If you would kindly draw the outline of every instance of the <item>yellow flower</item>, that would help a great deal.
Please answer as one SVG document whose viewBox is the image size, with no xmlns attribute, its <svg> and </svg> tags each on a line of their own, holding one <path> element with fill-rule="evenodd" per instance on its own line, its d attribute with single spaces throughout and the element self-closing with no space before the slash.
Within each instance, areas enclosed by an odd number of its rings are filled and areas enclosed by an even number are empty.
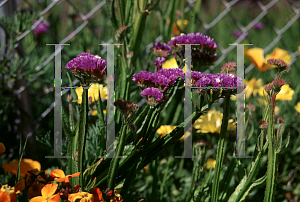
<svg viewBox="0 0 300 202">
<path fill-rule="evenodd" d="M 197 129 L 197 133 L 201 132 L 202 133 L 220 133 L 223 115 L 223 113 L 219 112 L 218 112 L 215 110 L 210 110 L 207 114 L 200 116 L 199 119 L 197 119 L 193 125 L 194 128 Z M 234 120 L 232 119 L 231 118 L 228 122 L 228 127 L 227 129 L 231 131 L 232 130 L 236 130 L 236 124 Z"/>
<path fill-rule="evenodd" d="M 6 149 L 4 144 L 1 142 L 0 143 L 0 156 L 4 153 Z"/>
<path fill-rule="evenodd" d="M 161 137 L 167 136 L 166 135 L 173 131 L 176 127 L 177 126 L 163 125 L 156 131 Z M 185 139 L 191 135 L 191 133 L 190 132 L 186 132 L 179 140 L 181 141 Z"/>
<path fill-rule="evenodd" d="M 294 90 L 291 89 L 288 84 L 286 84 L 282 86 L 280 92 L 277 94 L 276 99 L 277 100 L 291 100 L 294 94 Z"/>
<path fill-rule="evenodd" d="M 207 161 L 206 168 L 208 170 L 210 170 L 211 166 L 213 170 L 214 169 L 215 169 L 216 162 L 217 161 L 211 158 L 210 157 Z"/>
<path fill-rule="evenodd" d="M 297 105 L 294 106 L 295 110 L 299 113 L 300 113 L 300 102 L 298 102 Z"/>
<path fill-rule="evenodd" d="M 174 35 L 177 36 L 182 32 L 179 31 L 181 30 L 182 31 L 184 32 L 188 24 L 188 20 L 182 20 L 184 21 L 180 20 L 177 20 L 175 25 L 175 21 L 173 24 L 173 28 L 172 30 Z M 180 28 L 180 30 L 179 30 L 178 28 Z"/>
<path fill-rule="evenodd" d="M 275 48 L 272 53 L 266 56 L 266 58 L 264 57 L 262 48 L 254 48 L 247 50 L 246 48 L 245 53 L 245 54 L 251 62 L 259 71 L 263 72 L 269 69 L 270 68 L 274 68 L 277 66 L 267 64 L 267 60 L 271 58 L 280 59 L 286 62 L 287 64 L 291 62 L 292 56 L 288 54 L 288 51 L 279 48 Z"/>
<path fill-rule="evenodd" d="M 294 94 L 294 90 L 292 90 L 288 84 L 286 84 L 282 86 L 280 92 L 277 94 L 276 99 L 277 100 L 291 100 Z M 261 87 L 259 91 L 259 95 L 261 96 L 265 95 L 266 97 L 267 93 L 264 89 L 264 87 Z"/>
<path fill-rule="evenodd" d="M 91 194 L 87 192 L 77 192 L 79 193 L 70 194 L 68 195 L 69 201 L 73 202 L 77 201 L 80 202 L 94 202 L 94 198 L 93 194 Z"/>
<path fill-rule="evenodd" d="M 107 100 L 107 87 L 103 87 L 103 85 L 101 84 L 94 83 L 92 84 L 91 84 L 89 89 L 88 90 L 88 97 L 92 97 L 92 102 L 98 101 L 99 95 L 99 91 L 100 89 L 101 99 Z M 81 105 L 82 99 L 83 88 L 81 86 L 80 88 L 76 88 L 75 91 L 77 95 L 78 99 L 77 103 Z"/>
<path fill-rule="evenodd" d="M 245 95 L 247 99 L 251 96 L 251 95 L 256 96 L 259 91 L 260 91 L 260 87 L 262 86 L 262 79 L 255 80 L 257 79 L 253 78 L 249 81 L 245 80 L 245 85 L 247 85 L 245 89 Z"/>
<path fill-rule="evenodd" d="M 33 161 L 35 160 L 23 158 L 21 161 L 20 166 L 20 175 L 21 177 L 28 173 L 27 172 L 27 171 L 35 169 L 41 170 L 41 164 L 37 161 Z M 6 163 L 2 165 L 2 168 L 7 172 L 9 172 L 15 175 L 17 175 L 18 165 L 19 160 L 15 160 L 8 163 L 8 164 Z"/>
<path fill-rule="evenodd" d="M 162 64 L 162 68 L 166 69 L 179 68 L 178 66 L 175 58 L 172 58 L 166 61 Z M 185 66 L 183 70 L 184 72 L 185 74 Z M 191 64 L 191 68 L 193 67 Z"/>
<path fill-rule="evenodd" d="M 91 113 L 92 116 L 97 116 L 97 110 L 93 110 Z M 105 115 L 106 114 L 106 110 L 103 110 L 103 114 Z"/>
<path fill-rule="evenodd" d="M 300 46 L 298 46 L 299 54 L 299 58 L 300 56 Z"/>
<path fill-rule="evenodd" d="M 177 62 L 176 61 L 174 57 L 166 61 L 162 64 L 162 68 L 163 68 L 167 69 L 178 68 Z"/>
</svg>

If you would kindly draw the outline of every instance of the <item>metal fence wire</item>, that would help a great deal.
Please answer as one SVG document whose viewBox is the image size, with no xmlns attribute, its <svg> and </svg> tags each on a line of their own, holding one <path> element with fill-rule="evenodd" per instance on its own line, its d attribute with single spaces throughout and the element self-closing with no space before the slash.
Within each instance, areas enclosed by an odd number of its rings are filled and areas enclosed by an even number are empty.
<svg viewBox="0 0 300 202">
<path fill-rule="evenodd" d="M 205 22 L 200 19 L 196 19 L 201 22 L 201 23 L 204 28 L 204 33 L 208 33 L 216 24 L 229 17 L 238 27 L 243 33 L 234 43 L 240 43 L 246 38 L 250 29 L 261 20 L 267 17 L 268 12 L 270 8 L 277 4 L 280 0 L 273 0 L 266 3 L 259 1 L 251 1 L 256 3 L 261 10 L 261 13 L 254 18 L 247 26 L 243 26 L 231 13 L 232 7 L 240 1 L 238 0 L 227 1 L 223 0 L 221 2 L 226 8 L 220 13 L 210 22 Z M 64 3 L 73 8 L 77 15 L 81 18 L 82 22 L 80 25 L 63 39 L 58 43 L 63 44 L 68 43 L 69 40 L 75 37 L 84 29 L 93 29 L 88 26 L 89 22 L 89 18 L 99 11 L 99 9 L 109 2 L 102 1 L 95 6 L 91 11 L 85 14 L 82 13 L 71 0 L 52 0 L 52 2 L 43 10 L 38 13 L 39 19 L 32 25 L 31 29 L 26 31 L 17 37 L 17 41 L 20 41 L 36 28 L 39 23 L 44 19 L 45 14 L 55 8 L 60 3 Z M 287 31 L 294 23 L 299 23 L 300 10 L 299 1 L 289 1 L 290 8 L 294 11 L 293 17 L 287 21 L 284 27 L 280 29 L 271 24 L 269 24 L 276 33 L 277 35 L 267 47 L 264 47 L 264 53 L 265 53 L 272 49 L 279 42 L 281 42 L 283 33 Z M 224 47 L 218 44 L 218 48 L 221 52 L 215 64 L 203 73 L 210 73 L 214 68 L 216 66 L 223 62 L 229 53 L 236 54 L 235 50 L 235 46 Z M 34 121 L 35 127 L 28 135 L 30 136 L 39 128 L 39 123 L 47 114 L 51 112 L 54 107 L 54 102 Z M 17 10 L 10 7 L 15 4 L 8 3 L 15 0 L 2 0 L 0 3 L 0 12 L 3 15 L 7 15 L 7 10 Z M 32 84 L 34 83 L 41 74 L 38 74 L 24 85 L 14 91 L 15 96 L 21 93 Z M 54 55 L 52 53 L 43 63 L 35 68 L 35 72 L 37 73 L 50 62 L 53 62 Z M 285 47 L 288 52 L 292 56 L 291 65 L 295 62 L 295 60 L 299 53 L 298 50 L 294 52 Z M 183 11 L 187 14 L 195 4 L 196 0 L 188 0 L 189 5 Z M 153 43 L 149 43 L 146 47 L 144 55 L 149 53 Z M 254 68 L 253 63 L 244 69 L 246 74 Z M 163 36 L 158 36 L 154 42 L 158 42 L 162 40 Z M 104 44 L 112 43 L 114 39 L 110 39 L 107 42 L 99 41 Z M 65 88 L 62 92 L 62 96 L 70 90 Z M 102 48 L 101 53 L 102 54 L 106 53 L 106 48 Z M 215 41 L 221 41 L 217 37 L 210 35 L 211 37 L 215 38 Z M 73 85 L 77 84 L 79 80 L 74 80 Z M 32 6 L 27 0 L 23 0 L 31 6 Z"/>
</svg>

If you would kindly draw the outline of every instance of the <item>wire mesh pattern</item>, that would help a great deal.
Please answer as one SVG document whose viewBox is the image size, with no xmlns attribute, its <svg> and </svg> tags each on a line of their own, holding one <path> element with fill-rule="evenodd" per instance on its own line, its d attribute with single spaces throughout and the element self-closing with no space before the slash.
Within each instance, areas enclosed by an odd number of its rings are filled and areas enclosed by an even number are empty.
<svg viewBox="0 0 300 202">
<path fill-rule="evenodd" d="M 203 33 L 206 33 L 227 16 L 234 22 L 243 33 L 242 35 L 238 37 L 234 43 L 235 44 L 241 43 L 247 36 L 250 29 L 267 15 L 270 8 L 280 1 L 278 0 L 273 0 L 264 5 L 260 0 L 256 2 L 262 12 L 246 26 L 243 25 L 231 15 L 232 7 L 240 1 L 238 0 L 226 1 L 222 0 L 221 2 L 226 8 L 210 22 L 204 22 L 200 19 L 196 19 L 200 21 L 205 30 Z M 64 44 L 68 43 L 71 39 L 75 37 L 84 29 L 93 29 L 88 26 L 89 22 L 89 18 L 93 16 L 97 12 L 108 2 L 102 1 L 95 6 L 91 11 L 85 14 L 82 13 L 71 0 L 67 0 L 63 1 L 59 0 L 52 0 L 52 2 L 43 10 L 39 12 L 37 21 L 32 25 L 31 29 L 24 32 L 17 37 L 17 41 L 20 41 L 36 28 L 39 23 L 41 23 L 44 18 L 45 14 L 54 9 L 60 3 L 65 3 L 72 8 L 81 19 L 82 23 L 74 30 L 62 39 L 59 43 Z M 297 1 L 293 1 L 291 7 L 294 12 L 294 16 L 287 22 L 283 28 L 279 29 L 272 25 L 272 29 L 276 32 L 277 35 L 267 47 L 264 47 L 264 53 L 265 53 L 272 49 L 282 38 L 282 34 L 288 30 L 294 23 L 299 23 L 300 9 L 297 5 Z M 204 73 L 208 73 L 212 71 L 214 67 L 222 63 L 230 52 L 235 51 L 231 53 L 236 55 L 236 46 L 223 47 L 222 45 L 218 44 L 218 48 L 221 52 L 215 64 L 205 71 Z M 39 123 L 45 116 L 51 112 L 54 107 L 54 102 L 34 121 L 35 125 L 34 131 L 27 135 L 31 135 L 39 128 Z M 21 93 L 29 86 L 36 81 L 41 74 L 37 74 L 39 75 L 34 77 L 23 86 L 15 91 L 14 94 L 17 95 Z M 36 73 L 52 61 L 55 54 L 51 54 L 43 63 L 35 68 Z M 290 65 L 294 64 L 296 57 L 300 54 L 298 50 L 294 52 L 290 50 L 286 47 L 286 49 L 292 57 Z M 196 0 L 188 0 L 189 4 L 183 11 L 187 14 L 195 4 Z M 153 43 L 151 43 L 146 46 L 145 55 L 149 53 Z M 254 68 L 253 63 L 244 70 L 246 74 Z M 10 0 L 4 0 L 0 2 L 0 8 L 6 4 Z M 164 38 L 160 34 L 155 40 L 155 42 L 159 42 Z M 106 42 L 100 41 L 103 44 L 109 44 L 113 42 L 113 38 Z M 62 95 L 66 94 L 71 89 L 63 89 Z M 101 55 L 106 52 L 107 48 L 103 47 L 104 48 L 100 51 Z M 78 80 L 74 80 L 72 85 L 78 84 Z M 31 6 L 29 2 L 25 1 L 27 3 Z M 212 36 L 217 41 L 216 37 Z"/>
</svg>

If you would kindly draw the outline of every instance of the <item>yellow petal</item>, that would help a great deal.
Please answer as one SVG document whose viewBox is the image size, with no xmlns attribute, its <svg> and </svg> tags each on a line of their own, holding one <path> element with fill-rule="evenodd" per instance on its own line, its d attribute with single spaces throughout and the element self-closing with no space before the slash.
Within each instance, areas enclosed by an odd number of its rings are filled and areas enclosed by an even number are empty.
<svg viewBox="0 0 300 202">
<path fill-rule="evenodd" d="M 211 158 L 210 157 L 207 161 L 206 167 L 208 171 L 209 169 L 210 171 L 211 165 L 213 169 L 215 168 L 216 160 L 215 160 Z"/>
<path fill-rule="evenodd" d="M 259 70 L 263 67 L 264 61 L 263 49 L 261 48 L 254 48 L 247 50 L 245 53 L 245 54 L 254 65 Z"/>
<path fill-rule="evenodd" d="M 299 113 L 300 113 L 300 102 L 298 102 L 297 105 L 294 106 L 295 110 Z"/>
<path fill-rule="evenodd" d="M 83 88 L 81 87 L 77 88 L 75 88 L 75 91 L 77 95 L 77 101 L 78 99 L 77 103 L 80 104 L 81 104 L 82 100 L 82 98 Z"/>
<path fill-rule="evenodd" d="M 174 57 L 166 61 L 162 64 L 162 68 L 169 69 L 174 68 L 178 68 L 178 66 L 175 58 Z"/>
<path fill-rule="evenodd" d="M 280 92 L 277 94 L 276 99 L 277 100 L 291 100 L 294 94 L 294 90 L 291 89 L 288 84 L 286 84 L 282 86 Z"/>
<path fill-rule="evenodd" d="M 166 135 L 173 131 L 176 127 L 177 126 L 163 125 L 156 131 L 161 137 L 167 136 Z"/>
</svg>

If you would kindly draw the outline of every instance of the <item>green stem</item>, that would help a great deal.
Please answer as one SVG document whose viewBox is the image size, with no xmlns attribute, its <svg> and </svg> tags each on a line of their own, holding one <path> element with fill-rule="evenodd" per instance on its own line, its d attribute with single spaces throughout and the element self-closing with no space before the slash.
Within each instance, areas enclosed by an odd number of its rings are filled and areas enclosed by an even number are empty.
<svg viewBox="0 0 300 202">
<path fill-rule="evenodd" d="M 83 170 L 83 162 L 85 147 L 87 130 L 87 126 L 88 100 L 88 89 L 83 89 L 82 100 L 80 113 L 79 120 L 79 127 L 78 146 L 78 171 L 80 172 L 79 181 L 80 184 L 83 190 L 84 190 Z"/>
<path fill-rule="evenodd" d="M 219 183 L 220 179 L 220 174 L 224 157 L 225 155 L 225 150 L 226 136 L 228 124 L 229 111 L 230 107 L 230 95 L 226 95 L 225 98 L 223 110 L 223 118 L 221 127 L 220 138 L 218 142 L 218 147 L 217 151 L 216 164 L 214 174 L 213 184 L 212 191 L 212 202 L 217 202 L 218 200 Z"/>
<path fill-rule="evenodd" d="M 120 158 L 118 158 L 120 155 L 121 157 L 125 146 L 126 134 L 126 130 L 127 126 L 126 125 L 122 127 L 122 131 L 119 142 L 117 152 L 116 154 L 117 158 L 114 158 L 111 163 L 110 170 L 109 168 L 108 184 L 109 190 L 113 190 L 114 188 L 117 175 L 118 175 L 119 163 Z"/>
<path fill-rule="evenodd" d="M 273 128 L 274 118 L 274 110 L 273 110 L 275 106 L 275 98 L 273 99 L 271 99 L 271 105 L 269 117 L 268 126 L 268 139 L 269 143 L 268 154 L 268 158 L 267 177 L 266 188 L 264 202 L 270 202 L 274 200 L 274 196 L 276 179 L 277 165 L 276 158 L 276 154 L 274 146 Z"/>
</svg>

